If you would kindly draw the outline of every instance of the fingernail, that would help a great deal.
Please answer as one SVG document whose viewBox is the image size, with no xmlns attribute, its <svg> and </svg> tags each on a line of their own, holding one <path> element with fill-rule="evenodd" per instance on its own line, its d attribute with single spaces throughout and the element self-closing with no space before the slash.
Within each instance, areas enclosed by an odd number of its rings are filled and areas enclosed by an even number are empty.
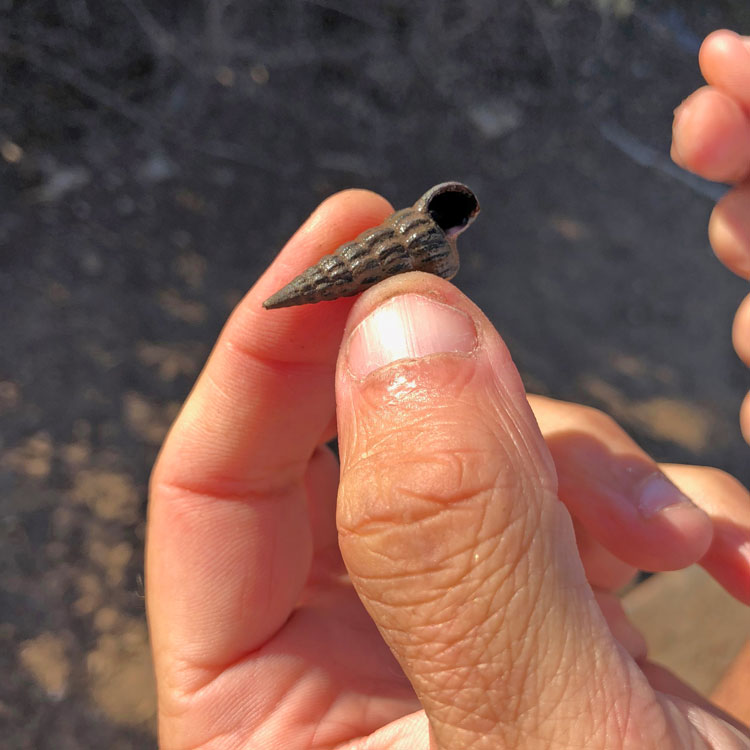
<svg viewBox="0 0 750 750">
<path fill-rule="evenodd" d="M 746 49 L 750 52 L 750 36 L 744 36 L 740 37 L 742 42 Z"/>
<path fill-rule="evenodd" d="M 359 323 L 350 336 L 348 345 L 347 362 L 349 370 L 354 377 L 363 378 L 374 371 L 399 360 L 419 358 L 440 353 L 470 353 L 477 347 L 477 333 L 473 322 L 469 316 L 458 309 L 417 294 L 403 294 L 388 299 Z"/>
<path fill-rule="evenodd" d="M 648 477 L 641 486 L 637 502 L 641 515 L 646 518 L 651 518 L 668 508 L 683 507 L 697 508 L 690 499 L 662 474 L 657 473 Z"/>
</svg>

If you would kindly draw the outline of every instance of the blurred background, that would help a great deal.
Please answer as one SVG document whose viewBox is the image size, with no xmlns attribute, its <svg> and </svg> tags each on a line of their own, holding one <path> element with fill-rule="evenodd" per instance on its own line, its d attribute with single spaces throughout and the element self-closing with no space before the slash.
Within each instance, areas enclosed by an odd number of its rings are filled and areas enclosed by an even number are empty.
<svg viewBox="0 0 750 750">
<path fill-rule="evenodd" d="M 256 0 L 0 0 L 0 313 L 3 322 L 0 358 L 0 717 L 3 748 L 154 748 L 154 698 L 144 614 L 142 575 L 146 481 L 159 445 L 229 312 L 316 203 L 331 193 L 354 185 L 380 191 L 398 208 L 412 204 L 430 185 L 450 178 L 465 182 L 479 195 L 483 214 L 462 242 L 462 268 L 455 282 L 485 310 L 507 341 L 529 390 L 594 405 L 611 414 L 658 460 L 716 465 L 750 483 L 750 461 L 738 427 L 738 406 L 750 382 L 730 346 L 731 317 L 747 288 L 714 260 L 705 235 L 710 208 L 725 189 L 677 170 L 668 159 L 672 111 L 700 82 L 696 57 L 702 37 L 719 26 L 750 33 L 750 5 L 744 0 L 384 0 L 380 2 Z"/>
</svg>

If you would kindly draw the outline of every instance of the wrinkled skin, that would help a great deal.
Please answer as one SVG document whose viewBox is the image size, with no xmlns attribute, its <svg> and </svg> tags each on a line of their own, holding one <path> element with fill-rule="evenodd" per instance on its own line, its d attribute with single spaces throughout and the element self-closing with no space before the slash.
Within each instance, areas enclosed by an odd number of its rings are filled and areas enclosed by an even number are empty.
<svg viewBox="0 0 750 750">
<path fill-rule="evenodd" d="M 164 446 L 152 476 L 147 555 L 147 600 L 158 687 L 161 748 L 404 748 L 749 748 L 748 732 L 647 659 L 642 637 L 628 622 L 613 592 L 642 568 L 667 571 L 699 562 L 735 597 L 750 604 L 750 496 L 736 480 L 711 468 L 657 465 L 608 417 L 589 408 L 526 395 L 500 334 L 477 307 L 448 282 L 426 274 L 406 274 L 377 285 L 357 299 L 268 312 L 260 302 L 316 259 L 389 215 L 392 207 L 371 192 L 349 191 L 332 197 L 317 209 L 233 313 Z M 741 183 L 750 170 L 750 48 L 726 31 L 708 38 L 700 62 L 709 84 L 685 103 L 675 123 L 674 159 L 699 173 L 740 183 L 715 210 L 710 231 L 716 254 L 731 268 L 750 277 L 750 189 Z M 738 353 L 750 364 L 750 302 L 744 301 L 734 329 Z M 338 432 L 342 467 L 325 445 Z M 742 428 L 750 435 L 750 407 L 745 403 Z"/>
</svg>

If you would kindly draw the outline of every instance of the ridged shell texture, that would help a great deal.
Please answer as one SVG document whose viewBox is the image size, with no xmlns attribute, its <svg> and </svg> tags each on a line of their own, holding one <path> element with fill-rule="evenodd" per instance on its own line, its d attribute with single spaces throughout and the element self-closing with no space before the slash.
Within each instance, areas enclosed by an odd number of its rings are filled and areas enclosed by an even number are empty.
<svg viewBox="0 0 750 750">
<path fill-rule="evenodd" d="M 326 255 L 263 303 L 267 309 L 321 302 L 357 294 L 380 281 L 394 275 L 415 270 L 429 272 L 450 280 L 457 273 L 459 266 L 456 238 L 473 220 L 480 210 L 475 195 L 461 183 L 443 183 L 432 188 L 412 207 L 397 211 L 377 227 L 365 231 L 354 240 L 341 246 L 332 255 Z"/>
</svg>

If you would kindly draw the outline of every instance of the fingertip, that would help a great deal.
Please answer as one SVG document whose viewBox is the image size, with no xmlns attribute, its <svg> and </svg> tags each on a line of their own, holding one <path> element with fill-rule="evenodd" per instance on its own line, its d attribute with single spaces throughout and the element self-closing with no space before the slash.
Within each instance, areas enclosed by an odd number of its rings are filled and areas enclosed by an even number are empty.
<svg viewBox="0 0 750 750">
<path fill-rule="evenodd" d="M 746 396 L 741 407 L 740 414 L 740 424 L 742 433 L 745 440 L 750 445 L 750 391 Z"/>
<path fill-rule="evenodd" d="M 709 222 L 709 240 L 718 259 L 732 271 L 743 278 L 750 279 L 750 184 L 734 188 L 722 197 L 713 210 Z"/>
<path fill-rule="evenodd" d="M 363 189 L 347 189 L 331 195 L 318 205 L 284 247 L 261 279 L 259 284 L 270 276 L 275 284 L 280 271 L 288 274 L 291 268 L 295 273 L 302 270 L 325 254 L 333 252 L 339 246 L 352 239 L 361 232 L 382 222 L 394 210 L 389 202 L 377 193 Z"/>
<path fill-rule="evenodd" d="M 364 223 L 368 226 L 373 226 L 379 223 L 394 210 L 389 201 L 379 194 L 367 189 L 349 188 L 330 195 L 320 203 L 300 229 L 300 233 L 305 232 L 318 232 L 332 223 L 347 222 L 353 221 L 359 225 Z"/>
<path fill-rule="evenodd" d="M 290 281 L 325 255 L 333 253 L 343 244 L 353 240 L 362 232 L 379 224 L 394 211 L 389 202 L 377 193 L 362 189 L 348 189 L 328 197 L 315 209 L 282 249 L 268 268 L 236 307 L 225 330 L 225 338 L 233 342 L 253 341 L 253 353 L 283 361 L 297 360 L 302 352 L 306 356 L 312 352 L 311 360 L 328 362 L 338 348 L 344 323 L 354 300 L 350 298 L 343 298 L 319 304 L 267 309 L 262 304 Z M 314 336 L 318 346 L 310 346 Z"/>
<path fill-rule="evenodd" d="M 643 561 L 640 566 L 652 570 L 671 570 L 680 569 L 700 560 L 709 549 L 713 536 L 713 524 L 709 515 L 684 493 L 661 471 L 649 476 L 639 485 L 635 499 L 638 508 Z M 654 562 L 652 566 L 642 564 L 650 555 Z"/>
<path fill-rule="evenodd" d="M 535 410 L 557 469 L 560 498 L 589 534 L 620 560 L 635 567 L 655 571 L 677 569 L 693 563 L 701 558 L 710 544 L 712 531 L 711 520 L 684 493 L 659 471 L 658 466 L 611 420 L 596 412 L 581 412 L 582 406 L 569 409 L 571 419 L 578 413 L 579 424 L 568 427 L 562 420 L 553 428 L 537 404 Z"/>
<path fill-rule="evenodd" d="M 707 82 L 736 100 L 746 111 L 750 111 L 750 43 L 747 38 L 727 29 L 722 29 L 714 32 L 705 39 L 699 53 L 699 62 L 701 70 Z"/>
<path fill-rule="evenodd" d="M 474 317 L 472 303 L 452 283 L 433 274 L 420 271 L 414 271 L 393 276 L 365 290 L 357 299 L 347 321 L 344 338 L 346 340 L 366 317 L 383 304 L 401 295 L 414 294 L 460 309 Z"/>
<path fill-rule="evenodd" d="M 746 605 L 750 605 L 750 541 L 747 530 L 736 529 L 726 525 L 719 527 L 716 534 L 717 543 L 713 544 L 706 554 L 700 561 L 701 566 L 731 595 Z"/>
<path fill-rule="evenodd" d="M 691 502 L 666 508 L 651 522 L 660 527 L 658 535 L 663 537 L 664 546 L 662 553 L 665 564 L 657 570 L 679 570 L 702 559 L 711 546 L 713 535 L 713 524 L 707 513 Z M 669 555 L 668 547 L 673 544 L 674 548 Z"/>
<path fill-rule="evenodd" d="M 670 157 L 674 163 L 681 167 L 686 168 L 681 156 L 678 151 L 674 142 L 674 136 L 673 139 L 670 150 Z"/>
<path fill-rule="evenodd" d="M 732 337 L 735 350 L 741 360 L 750 368 L 750 294 L 741 303 L 735 316 L 732 329 Z"/>
<path fill-rule="evenodd" d="M 699 64 L 704 77 L 708 78 L 707 74 L 712 73 L 712 65 L 726 55 L 731 52 L 737 40 L 741 39 L 740 35 L 733 31 L 728 29 L 719 29 L 708 34 L 701 45 L 699 52 Z"/>
<path fill-rule="evenodd" d="M 711 87 L 703 87 L 690 96 L 678 110 L 673 127 L 673 151 L 677 156 L 676 162 L 685 168 L 713 181 L 724 182 L 738 182 L 750 172 L 750 122 L 736 101 L 726 94 Z"/>
<path fill-rule="evenodd" d="M 748 491 L 736 478 L 718 469 L 710 467 L 675 465 L 662 465 L 663 471 L 679 486 L 693 497 L 696 503 L 709 514 L 713 530 L 711 545 L 699 561 L 702 567 L 733 596 L 743 602 L 750 604 L 750 511 Z"/>
<path fill-rule="evenodd" d="M 511 356 L 501 336 L 480 308 L 476 305 L 449 281 L 430 273 L 417 271 L 397 275 L 387 279 L 366 290 L 356 301 L 351 310 L 347 321 L 339 359 L 339 371 L 350 350 L 350 337 L 363 320 L 377 308 L 402 295 L 419 295 L 429 300 L 449 306 L 461 311 L 473 321 L 480 348 L 486 347 L 488 355 L 495 371 L 502 371 L 502 379 L 506 390 L 526 402 L 526 393 Z"/>
</svg>

